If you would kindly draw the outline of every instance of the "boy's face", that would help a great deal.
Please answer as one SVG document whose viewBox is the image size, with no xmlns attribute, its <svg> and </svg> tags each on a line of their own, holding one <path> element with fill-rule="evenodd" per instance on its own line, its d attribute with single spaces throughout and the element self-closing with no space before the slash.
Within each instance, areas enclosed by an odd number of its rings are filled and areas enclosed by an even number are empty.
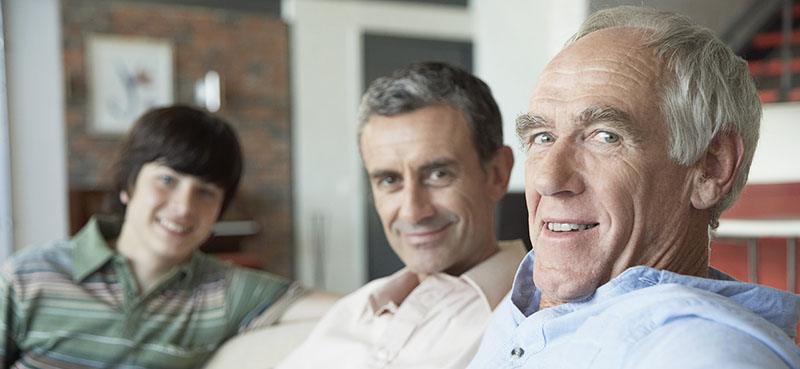
<svg viewBox="0 0 800 369">
<path fill-rule="evenodd" d="M 120 192 L 120 200 L 127 205 L 122 232 L 118 241 L 118 251 L 129 258 L 145 261 L 150 260 L 157 265 L 174 265 L 185 261 L 210 235 L 224 199 L 224 189 L 215 184 L 207 182 L 197 177 L 179 172 L 156 161 L 142 165 L 130 194 L 126 191 Z"/>
</svg>

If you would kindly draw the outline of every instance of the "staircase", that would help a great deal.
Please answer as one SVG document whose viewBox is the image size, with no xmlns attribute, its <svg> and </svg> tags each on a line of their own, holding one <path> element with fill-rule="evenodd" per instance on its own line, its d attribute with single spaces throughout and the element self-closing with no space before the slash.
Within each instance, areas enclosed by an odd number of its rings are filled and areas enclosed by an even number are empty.
<svg viewBox="0 0 800 369">
<path fill-rule="evenodd" d="M 755 77 L 761 99 L 765 103 L 800 101 L 800 1 L 791 1 L 791 16 L 784 17 L 784 7 L 778 7 L 776 12 L 762 28 L 754 35 L 749 43 L 740 53 L 748 62 L 752 73 Z M 791 26 L 790 37 L 785 37 L 783 29 L 785 22 L 790 20 Z"/>
</svg>

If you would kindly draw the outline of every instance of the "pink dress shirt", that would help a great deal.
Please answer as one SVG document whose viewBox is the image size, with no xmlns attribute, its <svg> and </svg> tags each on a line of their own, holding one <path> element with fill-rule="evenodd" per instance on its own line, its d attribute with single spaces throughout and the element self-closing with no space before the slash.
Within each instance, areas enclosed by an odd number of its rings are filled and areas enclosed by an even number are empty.
<svg viewBox="0 0 800 369">
<path fill-rule="evenodd" d="M 309 338 L 277 367 L 283 369 L 306 368 L 345 368 L 349 369 L 370 368 L 422 368 L 441 369 L 466 367 L 476 351 L 493 310 L 510 290 L 517 267 L 527 252 L 521 240 L 499 242 L 500 250 L 489 258 L 458 277 L 441 273 L 430 276 L 417 285 L 417 276 L 405 268 L 390 276 L 373 281 L 336 303 L 314 329 Z"/>
</svg>

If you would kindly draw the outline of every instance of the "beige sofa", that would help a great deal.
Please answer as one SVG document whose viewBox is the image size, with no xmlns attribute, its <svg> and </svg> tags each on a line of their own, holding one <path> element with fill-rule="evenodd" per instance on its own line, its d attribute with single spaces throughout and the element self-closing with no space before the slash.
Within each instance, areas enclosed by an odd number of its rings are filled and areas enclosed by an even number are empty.
<svg viewBox="0 0 800 369">
<path fill-rule="evenodd" d="M 331 306 L 339 299 L 341 295 L 320 291 L 315 291 L 299 300 L 290 307 L 277 324 L 252 331 L 235 337 L 226 342 L 205 365 L 205 369 L 266 369 L 275 367 L 279 362 L 304 341 L 318 321 Z"/>
</svg>

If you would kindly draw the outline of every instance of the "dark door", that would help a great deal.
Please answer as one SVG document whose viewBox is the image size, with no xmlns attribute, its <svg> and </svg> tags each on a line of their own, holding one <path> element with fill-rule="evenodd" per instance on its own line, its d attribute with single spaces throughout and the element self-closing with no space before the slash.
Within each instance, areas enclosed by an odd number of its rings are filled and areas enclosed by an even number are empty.
<svg viewBox="0 0 800 369">
<path fill-rule="evenodd" d="M 472 42 L 434 40 L 372 34 L 365 34 L 363 38 L 364 62 L 364 85 L 362 91 L 375 79 L 381 76 L 389 74 L 394 70 L 416 61 L 444 61 L 459 65 L 468 70 L 472 71 Z M 369 280 L 386 276 L 402 268 L 403 264 L 391 248 L 387 241 L 378 215 L 374 207 L 371 194 L 368 189 L 367 209 L 368 275 Z M 364 175 L 368 188 L 369 184 Z"/>
</svg>

